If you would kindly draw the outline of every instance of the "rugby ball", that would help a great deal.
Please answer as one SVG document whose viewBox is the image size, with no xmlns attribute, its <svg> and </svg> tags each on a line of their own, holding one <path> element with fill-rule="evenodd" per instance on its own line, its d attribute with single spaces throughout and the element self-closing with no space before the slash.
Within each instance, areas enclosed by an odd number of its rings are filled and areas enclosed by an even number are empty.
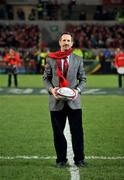
<svg viewBox="0 0 124 180">
<path fill-rule="evenodd" d="M 61 87 L 63 88 L 58 88 L 56 91 L 58 97 L 64 99 L 72 99 L 76 96 L 76 92 L 72 89 L 67 87 Z"/>
</svg>

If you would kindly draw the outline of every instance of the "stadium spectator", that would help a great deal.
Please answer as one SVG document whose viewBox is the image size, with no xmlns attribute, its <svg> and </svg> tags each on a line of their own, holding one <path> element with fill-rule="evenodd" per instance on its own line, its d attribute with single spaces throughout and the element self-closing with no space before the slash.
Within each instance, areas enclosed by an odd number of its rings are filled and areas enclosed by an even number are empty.
<svg viewBox="0 0 124 180">
<path fill-rule="evenodd" d="M 12 74 L 14 78 L 14 82 L 16 88 L 18 85 L 18 81 L 17 76 L 18 70 L 16 69 L 20 66 L 21 62 L 20 56 L 19 53 L 15 52 L 12 48 L 11 50 L 10 48 L 9 53 L 6 54 L 4 58 L 4 60 L 7 64 L 8 74 L 8 87 L 11 87 L 12 81 Z"/>
<path fill-rule="evenodd" d="M 23 53 L 23 62 L 25 70 L 25 71 L 28 75 L 29 72 L 30 74 L 29 65 L 31 59 L 31 55 L 29 50 L 28 50 L 24 52 Z"/>
<path fill-rule="evenodd" d="M 1 6 L 0 4 L 0 20 L 4 20 L 5 18 L 5 10 L 4 6 Z"/>
<path fill-rule="evenodd" d="M 97 56 L 100 63 L 101 67 L 100 69 L 102 74 L 105 74 L 106 72 L 106 68 L 105 57 L 103 53 L 104 52 L 99 52 L 101 53 Z"/>
<path fill-rule="evenodd" d="M 115 56 L 115 62 L 114 63 L 118 73 L 118 87 L 121 88 L 122 86 L 122 77 L 124 74 L 124 53 L 121 48 L 118 48 Z"/>
<path fill-rule="evenodd" d="M 98 10 L 96 10 L 93 18 L 95 20 L 101 20 L 101 12 Z"/>
<path fill-rule="evenodd" d="M 17 11 L 17 18 L 20 20 L 25 20 L 25 13 L 23 9 L 21 8 L 20 7 Z"/>
<path fill-rule="evenodd" d="M 39 0 L 39 4 L 38 2 L 37 7 L 38 19 L 42 19 L 43 18 L 44 6 L 44 2 L 41 0 Z"/>
<path fill-rule="evenodd" d="M 72 15 L 74 14 L 74 10 L 76 5 L 76 0 L 70 0 L 68 4 L 68 19 L 72 19 Z"/>
<path fill-rule="evenodd" d="M 86 12 L 85 11 L 81 11 L 79 15 L 79 20 L 86 20 L 87 19 L 86 16 Z"/>
<path fill-rule="evenodd" d="M 14 18 L 14 13 L 13 6 L 11 5 L 6 5 L 7 18 L 10 20 L 13 20 Z"/>
<path fill-rule="evenodd" d="M 64 129 L 66 121 L 67 116 L 68 118 L 72 137 L 72 144 L 74 155 L 74 159 L 75 165 L 80 166 L 78 167 L 83 167 L 86 165 L 84 159 L 85 158 L 84 151 L 83 129 L 82 124 L 82 112 L 80 102 L 80 94 L 81 92 L 84 88 L 86 80 L 83 64 L 82 58 L 76 55 L 72 54 L 72 50 L 71 48 L 73 44 L 73 39 L 70 33 L 64 33 L 60 36 L 59 43 L 60 47 L 60 51 L 53 53 L 48 54 L 48 58 L 46 60 L 45 70 L 43 78 L 45 85 L 48 90 L 49 94 L 49 106 L 52 124 L 54 137 L 54 143 L 56 151 L 57 157 L 56 161 L 57 165 L 57 167 L 64 167 L 66 166 L 67 158 L 67 143 L 64 134 Z M 67 86 L 75 90 L 76 95 L 74 99 L 65 101 L 57 97 L 56 90 L 60 87 L 64 87 Z M 69 72 L 68 69 L 68 65 L 69 67 Z"/>
<path fill-rule="evenodd" d="M 29 14 L 28 19 L 31 20 L 36 20 L 36 10 L 33 8 L 32 8 L 30 13 Z"/>
<path fill-rule="evenodd" d="M 43 48 L 42 47 L 41 52 L 39 52 L 37 59 L 37 73 L 42 74 L 44 73 L 44 70 L 46 61 L 46 57 L 48 53 L 46 49 L 47 48 Z"/>
</svg>

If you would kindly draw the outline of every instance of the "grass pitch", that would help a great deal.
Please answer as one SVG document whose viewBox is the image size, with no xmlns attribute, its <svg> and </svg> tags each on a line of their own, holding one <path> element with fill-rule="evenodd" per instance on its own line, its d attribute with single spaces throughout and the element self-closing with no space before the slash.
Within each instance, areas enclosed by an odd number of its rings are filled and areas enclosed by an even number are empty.
<svg viewBox="0 0 124 180">
<path fill-rule="evenodd" d="M 47 95 L 16 96 L 8 95 L 4 96 L 0 96 L 0 156 L 2 157 L 29 156 L 38 156 L 40 157 L 55 156 L 50 118 L 48 108 L 48 99 Z M 124 156 L 124 138 L 123 134 L 124 126 L 123 122 L 124 112 L 123 104 L 124 100 L 124 96 L 109 95 L 111 96 L 94 96 L 86 95 L 82 96 L 83 122 L 85 136 L 85 152 L 86 156 L 102 156 L 111 157 Z M 64 180 L 70 180 L 70 175 L 69 168 L 59 169 L 55 167 L 55 159 L 49 159 L 0 159 L 0 180 Z M 88 167 L 80 169 L 80 179 L 83 180 L 120 180 L 124 179 L 124 159 L 116 160 L 87 159 Z M 112 87 L 116 87 L 116 76 L 88 76 L 88 86 L 91 87 Z M 20 86 L 27 87 L 38 87 L 43 86 L 40 76 L 23 76 L 25 75 L 19 77 Z M 5 81 L 7 77 L 3 75 L 0 78 L 1 85 L 2 87 L 6 86 Z M 100 78 L 104 79 L 102 83 Z"/>
<path fill-rule="evenodd" d="M 109 88 L 114 87 L 112 88 L 118 87 L 117 77 L 118 79 L 117 75 L 88 75 L 87 78 L 87 87 L 104 88 Z M 42 76 L 38 75 L 20 75 L 19 73 L 18 77 L 19 87 L 44 87 L 42 80 Z M 8 79 L 7 75 L 0 75 L 0 87 L 7 87 L 7 79 Z M 13 82 L 12 85 L 13 87 Z"/>
</svg>

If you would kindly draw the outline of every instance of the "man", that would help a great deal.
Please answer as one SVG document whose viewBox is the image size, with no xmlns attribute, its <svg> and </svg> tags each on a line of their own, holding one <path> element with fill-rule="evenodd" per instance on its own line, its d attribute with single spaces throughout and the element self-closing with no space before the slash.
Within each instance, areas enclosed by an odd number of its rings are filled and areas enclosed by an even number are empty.
<svg viewBox="0 0 124 180">
<path fill-rule="evenodd" d="M 14 83 L 16 88 L 18 86 L 17 73 L 17 67 L 20 66 L 21 62 L 19 54 L 17 53 L 12 49 L 11 50 L 10 48 L 9 53 L 6 54 L 4 58 L 4 60 L 7 64 L 8 72 L 8 87 L 11 87 L 12 78 L 12 74 L 14 77 Z"/>
<path fill-rule="evenodd" d="M 122 86 L 122 77 L 124 74 L 124 52 L 119 48 L 118 47 L 117 52 L 115 56 L 115 62 L 114 62 L 116 69 L 117 67 L 118 77 L 118 85 L 120 89 Z"/>
<path fill-rule="evenodd" d="M 54 138 L 54 144 L 57 156 L 56 163 L 58 167 L 63 167 L 66 165 L 67 161 L 67 143 L 63 132 L 65 127 L 67 116 L 68 118 L 69 124 L 72 137 L 72 144 L 74 155 L 74 164 L 80 167 L 84 167 L 86 165 L 84 159 L 84 141 L 83 137 L 82 116 L 82 112 L 81 108 L 80 99 L 81 92 L 84 88 L 86 82 L 86 78 L 83 65 L 83 61 L 82 58 L 72 53 L 73 39 L 70 33 L 66 32 L 61 35 L 59 41 L 60 49 L 61 50 L 54 53 L 50 53 L 46 59 L 46 63 L 45 68 L 43 79 L 46 87 L 48 89 L 49 95 L 49 106 Z M 75 90 L 76 96 L 74 99 L 69 99 L 65 101 L 57 96 L 57 92 L 55 91 L 59 88 L 57 87 L 68 87 Z M 67 68 L 67 62 L 68 64 L 68 71 Z M 68 72 L 65 72 L 65 68 L 66 70 Z"/>
</svg>

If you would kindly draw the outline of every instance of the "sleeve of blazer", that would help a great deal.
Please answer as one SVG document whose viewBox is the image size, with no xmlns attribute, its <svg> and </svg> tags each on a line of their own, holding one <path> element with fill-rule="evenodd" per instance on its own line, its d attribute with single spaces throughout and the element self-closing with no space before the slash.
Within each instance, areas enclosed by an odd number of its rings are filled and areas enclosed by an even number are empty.
<svg viewBox="0 0 124 180">
<path fill-rule="evenodd" d="M 81 92 L 82 92 L 86 84 L 86 77 L 84 68 L 83 59 L 80 59 L 80 64 L 78 69 L 77 76 L 78 83 L 76 87 L 78 90 L 79 88 Z"/>
<path fill-rule="evenodd" d="M 46 58 L 46 62 L 44 71 L 43 80 L 44 84 L 50 94 L 50 90 L 49 92 L 50 88 L 54 87 L 53 86 L 52 81 L 52 70 L 50 62 L 50 58 Z"/>
</svg>

